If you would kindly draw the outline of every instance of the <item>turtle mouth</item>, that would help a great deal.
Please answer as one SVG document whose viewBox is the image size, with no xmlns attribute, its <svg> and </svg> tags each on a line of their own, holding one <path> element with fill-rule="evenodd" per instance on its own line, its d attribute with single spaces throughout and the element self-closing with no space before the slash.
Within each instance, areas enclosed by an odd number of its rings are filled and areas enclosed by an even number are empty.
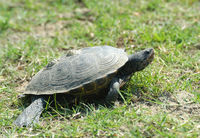
<svg viewBox="0 0 200 138">
<path fill-rule="evenodd" d="M 148 62 L 149 63 L 153 61 L 154 57 L 154 50 L 152 49 L 150 54 L 147 60 Z"/>
</svg>

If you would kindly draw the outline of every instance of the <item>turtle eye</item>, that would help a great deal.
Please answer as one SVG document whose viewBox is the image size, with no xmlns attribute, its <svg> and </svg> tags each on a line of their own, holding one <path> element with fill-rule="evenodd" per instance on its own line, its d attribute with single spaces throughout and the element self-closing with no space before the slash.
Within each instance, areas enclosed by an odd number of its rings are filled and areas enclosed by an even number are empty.
<svg viewBox="0 0 200 138">
<path fill-rule="evenodd" d="M 147 55 L 150 54 L 150 51 L 145 51 L 146 56 Z"/>
</svg>

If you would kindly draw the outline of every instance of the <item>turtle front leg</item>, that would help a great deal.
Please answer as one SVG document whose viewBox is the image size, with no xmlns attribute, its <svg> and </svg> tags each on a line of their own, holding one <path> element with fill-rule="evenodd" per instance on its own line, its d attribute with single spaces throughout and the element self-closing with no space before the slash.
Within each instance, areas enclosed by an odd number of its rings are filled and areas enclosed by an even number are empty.
<svg viewBox="0 0 200 138">
<path fill-rule="evenodd" d="M 46 103 L 44 97 L 40 96 L 33 96 L 33 99 L 31 104 L 20 114 L 14 122 L 14 124 L 21 127 L 26 126 L 30 126 L 32 124 L 39 122 L 39 118 L 44 109 L 46 105 Z"/>
<path fill-rule="evenodd" d="M 120 90 L 120 83 L 118 78 L 114 78 L 111 82 L 109 91 L 106 97 L 106 101 L 108 102 L 112 102 L 117 100 Z"/>
</svg>

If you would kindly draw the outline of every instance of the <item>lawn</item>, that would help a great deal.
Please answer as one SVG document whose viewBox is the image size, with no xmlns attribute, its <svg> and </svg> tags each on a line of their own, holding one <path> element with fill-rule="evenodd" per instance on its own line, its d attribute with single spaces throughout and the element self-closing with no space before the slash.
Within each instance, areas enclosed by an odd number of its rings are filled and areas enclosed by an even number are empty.
<svg viewBox="0 0 200 138">
<path fill-rule="evenodd" d="M 27 137 L 31 136 L 52 137 L 64 136 L 67 137 L 176 137 L 200 137 L 200 11 L 200 0 L 194 0 L 86 0 L 1 0 L 0 3 L 0 137 Z M 19 94 L 36 73 L 54 59 L 58 58 L 71 49 L 76 49 L 87 47 L 97 46 L 98 45 L 109 45 L 120 48 L 124 48 L 130 54 L 143 49 L 151 47 L 155 49 L 155 57 L 153 62 L 144 70 L 135 74 L 130 81 L 122 91 L 125 101 L 120 99 L 111 107 L 107 107 L 102 105 L 96 106 L 93 104 L 81 103 L 70 108 L 62 107 L 57 108 L 57 105 L 50 105 L 50 109 L 44 111 L 39 123 L 32 127 L 16 127 L 13 123 L 17 117 L 29 103 L 22 104 L 18 98 Z"/>
</svg>

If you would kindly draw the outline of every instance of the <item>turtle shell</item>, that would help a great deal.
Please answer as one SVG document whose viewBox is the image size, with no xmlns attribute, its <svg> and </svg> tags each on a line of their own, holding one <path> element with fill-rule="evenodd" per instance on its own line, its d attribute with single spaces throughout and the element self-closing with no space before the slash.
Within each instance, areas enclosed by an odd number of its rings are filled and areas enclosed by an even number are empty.
<svg viewBox="0 0 200 138">
<path fill-rule="evenodd" d="M 80 50 L 78 54 L 62 57 L 60 60 L 53 64 L 48 64 L 47 67 L 37 73 L 32 79 L 26 88 L 24 94 L 29 94 L 40 95 L 60 93 L 68 93 L 76 95 L 79 94 L 84 94 L 97 92 L 99 90 L 108 87 L 112 79 L 116 74 L 117 70 L 121 67 L 126 63 L 128 59 L 127 55 L 124 50 L 115 48 L 110 46 L 95 46 L 97 47 L 84 48 Z"/>
</svg>

